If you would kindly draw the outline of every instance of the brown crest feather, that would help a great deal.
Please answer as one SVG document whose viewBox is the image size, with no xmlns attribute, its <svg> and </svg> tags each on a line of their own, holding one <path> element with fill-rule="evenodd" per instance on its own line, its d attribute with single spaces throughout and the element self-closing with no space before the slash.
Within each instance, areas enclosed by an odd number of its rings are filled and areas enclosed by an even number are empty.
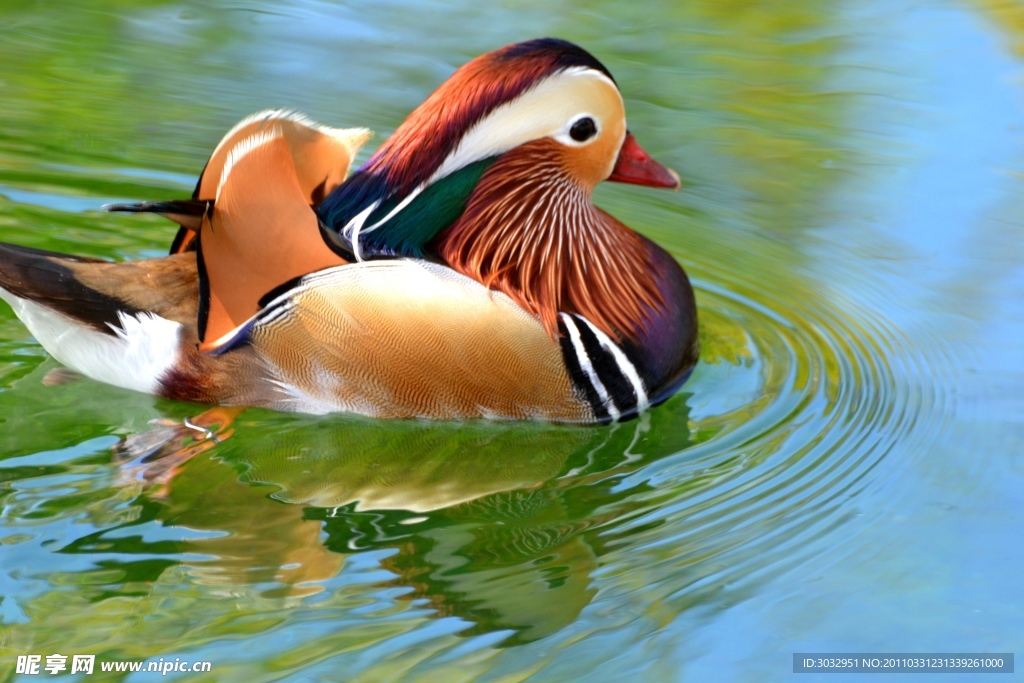
<svg viewBox="0 0 1024 683">
<path fill-rule="evenodd" d="M 485 172 L 459 220 L 440 235 L 434 244 L 438 254 L 453 268 L 493 289 L 502 291 L 527 310 L 539 316 L 550 338 L 558 337 L 558 312 L 578 313 L 613 338 L 635 338 L 654 310 L 665 307 L 664 298 L 649 273 L 647 247 L 640 236 L 591 203 L 589 192 L 573 180 L 561 161 L 561 145 L 549 138 L 528 143 L 502 156 Z"/>
<path fill-rule="evenodd" d="M 591 55 L 577 46 L 559 39 L 540 39 L 510 45 L 478 57 L 460 67 L 415 109 L 363 167 L 362 171 L 385 174 L 397 193 L 404 195 L 428 180 L 455 149 L 466 132 L 495 109 L 511 101 L 548 76 L 571 67 L 586 67 L 602 73 L 611 79 L 611 73 Z"/>
</svg>

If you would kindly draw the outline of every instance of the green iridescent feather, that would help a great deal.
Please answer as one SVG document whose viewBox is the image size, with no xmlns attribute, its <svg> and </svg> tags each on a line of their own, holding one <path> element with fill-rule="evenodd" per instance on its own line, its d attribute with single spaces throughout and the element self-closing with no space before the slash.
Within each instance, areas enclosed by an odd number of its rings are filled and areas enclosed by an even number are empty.
<svg viewBox="0 0 1024 683">
<path fill-rule="evenodd" d="M 464 211 L 469 197 L 485 171 L 498 157 L 492 157 L 471 164 L 431 184 L 405 208 L 381 226 L 360 236 L 360 243 L 362 255 L 388 254 L 421 258 L 426 256 L 425 246 L 443 230 L 455 222 Z M 368 217 L 366 224 L 371 225 L 387 216 L 404 198 L 398 197 L 384 203 Z"/>
</svg>

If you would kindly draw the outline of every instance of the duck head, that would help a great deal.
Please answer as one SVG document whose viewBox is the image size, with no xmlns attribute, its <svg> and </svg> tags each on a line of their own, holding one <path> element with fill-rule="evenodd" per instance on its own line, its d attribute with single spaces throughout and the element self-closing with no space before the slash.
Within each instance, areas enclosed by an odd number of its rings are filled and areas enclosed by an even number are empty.
<svg viewBox="0 0 1024 683">
<path fill-rule="evenodd" d="M 591 192 L 603 179 L 672 189 L 679 186 L 679 176 L 652 159 L 628 132 L 622 95 L 608 70 L 588 52 L 566 41 L 548 38 L 514 44 L 484 55 L 461 67 L 417 108 L 371 158 L 317 207 L 324 238 L 340 254 L 357 260 L 403 256 L 439 258 L 457 270 L 507 294 L 541 319 L 551 336 L 557 336 L 559 311 L 585 315 L 608 335 L 634 337 L 653 309 L 664 307 L 663 293 L 645 269 L 650 243 L 591 204 Z"/>
</svg>

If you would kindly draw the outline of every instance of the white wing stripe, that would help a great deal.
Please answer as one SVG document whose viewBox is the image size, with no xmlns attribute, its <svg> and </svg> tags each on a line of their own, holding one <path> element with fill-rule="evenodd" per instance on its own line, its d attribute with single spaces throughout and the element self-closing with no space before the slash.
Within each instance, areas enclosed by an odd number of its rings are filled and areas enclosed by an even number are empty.
<svg viewBox="0 0 1024 683">
<path fill-rule="evenodd" d="M 355 258 L 359 262 L 363 261 L 359 246 L 359 236 L 365 222 L 373 211 L 382 203 L 378 200 L 372 204 L 355 216 L 346 224 L 342 230 L 342 234 L 350 240 Z"/>
<path fill-rule="evenodd" d="M 424 184 L 415 189 L 406 197 L 390 212 L 382 219 L 372 225 L 361 230 L 362 233 L 368 233 L 378 228 L 388 221 L 405 208 L 425 189 L 426 185 Z"/>
<path fill-rule="evenodd" d="M 215 201 L 219 201 L 222 190 L 236 164 L 247 155 L 257 149 L 283 136 L 283 133 L 279 127 L 273 127 L 268 130 L 258 132 L 238 142 L 229 152 L 223 168 L 215 194 Z"/>
</svg>

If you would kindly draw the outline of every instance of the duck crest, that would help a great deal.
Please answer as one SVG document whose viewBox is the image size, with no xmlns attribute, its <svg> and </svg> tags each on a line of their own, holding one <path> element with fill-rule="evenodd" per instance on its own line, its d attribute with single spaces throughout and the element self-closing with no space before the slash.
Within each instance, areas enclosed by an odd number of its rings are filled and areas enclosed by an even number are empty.
<svg viewBox="0 0 1024 683">
<path fill-rule="evenodd" d="M 456 270 L 502 292 L 539 317 L 550 337 L 559 337 L 559 312 L 575 313 L 589 320 L 610 338 L 636 340 L 642 329 L 665 308 L 665 298 L 650 273 L 648 245 L 640 236 L 591 203 L 589 192 L 559 170 L 559 144 L 548 139 L 529 143 L 500 157 L 484 174 L 459 220 L 437 238 L 433 247 L 442 259 Z"/>
<path fill-rule="evenodd" d="M 545 38 L 515 44 L 481 56 L 461 67 L 420 105 L 370 159 L 316 208 L 326 241 L 345 256 L 423 256 L 426 244 L 459 217 L 478 180 L 504 148 L 479 152 L 462 144 L 468 133 L 498 108 L 511 102 L 547 77 L 572 68 L 595 70 L 614 82 L 608 70 L 594 57 L 576 45 L 559 39 Z"/>
</svg>

